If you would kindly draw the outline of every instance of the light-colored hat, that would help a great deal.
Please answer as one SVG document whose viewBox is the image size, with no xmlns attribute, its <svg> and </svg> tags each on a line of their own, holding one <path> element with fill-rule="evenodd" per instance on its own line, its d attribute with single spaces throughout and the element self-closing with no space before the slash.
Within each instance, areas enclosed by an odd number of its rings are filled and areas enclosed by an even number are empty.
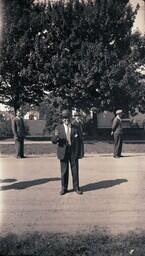
<svg viewBox="0 0 145 256">
<path fill-rule="evenodd" d="M 69 118 L 71 115 L 70 111 L 66 109 L 67 110 L 63 110 L 62 113 L 62 118 Z"/>
<path fill-rule="evenodd" d="M 123 112 L 123 111 L 124 110 L 120 109 L 116 111 L 116 114 L 119 114 Z"/>
</svg>

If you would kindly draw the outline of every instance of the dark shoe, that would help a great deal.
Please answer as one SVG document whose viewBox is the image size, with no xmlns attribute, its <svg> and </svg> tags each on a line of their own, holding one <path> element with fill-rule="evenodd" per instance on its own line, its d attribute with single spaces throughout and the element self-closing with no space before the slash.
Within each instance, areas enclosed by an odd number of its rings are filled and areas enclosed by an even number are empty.
<svg viewBox="0 0 145 256">
<path fill-rule="evenodd" d="M 120 156 L 114 156 L 114 158 L 120 158 Z"/>
<path fill-rule="evenodd" d="M 78 195 L 82 195 L 83 193 L 83 192 L 79 190 L 75 190 L 75 191 Z"/>
<path fill-rule="evenodd" d="M 67 190 L 62 189 L 60 192 L 60 195 L 63 195 L 67 193 Z"/>
</svg>

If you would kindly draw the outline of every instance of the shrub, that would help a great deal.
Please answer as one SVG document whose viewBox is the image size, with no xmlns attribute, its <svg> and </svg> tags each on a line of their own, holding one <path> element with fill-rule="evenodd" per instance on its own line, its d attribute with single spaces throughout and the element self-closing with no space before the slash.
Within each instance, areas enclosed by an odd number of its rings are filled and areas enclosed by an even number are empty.
<svg viewBox="0 0 145 256">
<path fill-rule="evenodd" d="M 4 120 L 6 121 L 1 121 L 0 124 L 0 137 L 2 138 L 6 138 L 13 137 L 13 134 L 11 126 L 11 120 Z"/>
</svg>

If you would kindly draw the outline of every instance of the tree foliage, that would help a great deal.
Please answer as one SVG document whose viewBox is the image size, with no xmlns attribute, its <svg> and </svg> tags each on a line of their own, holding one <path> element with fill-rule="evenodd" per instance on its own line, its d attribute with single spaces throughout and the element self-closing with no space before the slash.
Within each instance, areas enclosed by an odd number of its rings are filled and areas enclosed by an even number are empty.
<svg viewBox="0 0 145 256">
<path fill-rule="evenodd" d="M 141 111 L 145 112 L 145 35 L 141 35 L 137 30 L 137 32 L 133 34 L 131 44 L 132 51 L 131 56 L 132 62 L 134 66 L 136 78 L 138 82 L 138 95 L 136 105 L 139 109 Z"/>
<path fill-rule="evenodd" d="M 127 110 L 136 105 L 139 98 L 138 82 L 139 76 L 136 72 L 135 57 L 132 53 L 132 36 L 131 32 L 138 7 L 133 11 L 128 0 L 102 0 L 88 1 L 70 0 L 65 3 L 61 1 L 45 4 L 34 4 L 34 0 L 5 0 L 5 17 L 7 17 L 4 23 L 0 70 L 0 102 L 4 102 L 16 109 L 26 102 L 32 104 L 39 104 L 43 99 L 45 92 L 51 92 L 54 97 L 60 97 L 64 100 L 66 100 L 69 107 L 89 108 L 96 107 L 99 111 L 104 109 L 111 110 L 121 107 Z"/>
<path fill-rule="evenodd" d="M 31 103 L 38 104 L 42 100 L 43 96 L 43 86 L 39 80 L 39 74 L 36 67 L 32 66 L 30 60 L 33 49 L 35 35 L 39 30 L 41 25 L 39 21 L 40 17 L 42 14 L 42 9 L 36 5 L 35 5 L 33 0 L 12 0 L 5 0 L 3 3 L 3 10 L 4 14 L 3 25 L 3 29 L 1 46 L 0 67 L 0 102 L 12 107 L 16 110 L 26 102 Z"/>
<path fill-rule="evenodd" d="M 136 102 L 138 82 L 135 75 L 134 66 L 130 57 L 131 51 L 131 31 L 138 7 L 133 12 L 128 0 L 113 0 L 91 1 L 88 2 L 70 1 L 65 4 L 61 1 L 53 4 L 48 5 L 45 12 L 47 19 L 45 26 L 41 32 L 39 39 L 36 43 L 37 48 L 42 59 L 43 65 L 42 79 L 46 86 L 46 90 L 51 90 L 53 93 L 67 99 L 69 105 L 83 108 L 95 106 L 100 110 L 107 109 L 113 110 L 114 108 L 123 107 L 127 109 Z"/>
</svg>

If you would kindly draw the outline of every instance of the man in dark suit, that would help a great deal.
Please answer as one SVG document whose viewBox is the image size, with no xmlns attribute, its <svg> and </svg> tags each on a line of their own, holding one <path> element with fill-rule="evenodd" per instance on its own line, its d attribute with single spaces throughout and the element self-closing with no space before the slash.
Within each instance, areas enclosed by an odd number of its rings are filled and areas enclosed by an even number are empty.
<svg viewBox="0 0 145 256">
<path fill-rule="evenodd" d="M 123 137 L 122 120 L 121 120 L 123 112 L 121 109 L 116 111 L 116 116 L 113 121 L 112 128 L 111 136 L 112 134 L 114 137 L 114 158 L 120 158 L 121 156 L 122 149 Z"/>
<path fill-rule="evenodd" d="M 84 156 L 84 148 L 83 135 L 83 131 L 82 124 L 80 118 L 81 115 L 80 112 L 76 111 L 74 114 L 74 118 L 73 123 L 74 126 L 78 127 L 80 140 L 80 153 L 79 151 L 80 155 L 80 158 L 83 158 Z"/>
<path fill-rule="evenodd" d="M 64 110 L 62 113 L 62 119 L 63 123 L 58 126 L 55 130 L 55 132 L 52 138 L 52 142 L 58 144 L 57 152 L 57 156 L 60 161 L 61 171 L 61 184 L 62 188 L 60 192 L 60 195 L 64 195 L 67 191 L 68 187 L 69 169 L 69 163 L 70 163 L 72 175 L 73 185 L 73 189 L 77 194 L 81 195 L 82 193 L 79 188 L 79 164 L 78 160 L 80 157 L 79 153 L 80 151 L 80 137 L 78 128 L 72 124 L 71 123 L 71 114 L 68 110 Z"/>
<path fill-rule="evenodd" d="M 22 117 L 21 111 L 17 111 L 16 118 L 15 116 L 12 120 L 12 129 L 14 136 L 15 143 L 16 149 L 16 157 L 19 158 L 24 158 L 24 144 L 25 130 L 24 121 Z"/>
</svg>

